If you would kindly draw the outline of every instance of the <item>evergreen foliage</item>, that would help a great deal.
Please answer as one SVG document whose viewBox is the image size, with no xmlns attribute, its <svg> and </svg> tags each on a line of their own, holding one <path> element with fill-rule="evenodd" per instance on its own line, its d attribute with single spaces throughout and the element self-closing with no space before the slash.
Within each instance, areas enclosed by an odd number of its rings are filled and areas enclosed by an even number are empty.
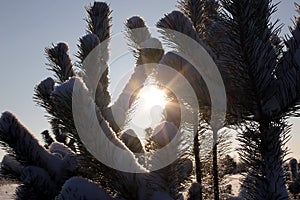
<svg viewBox="0 0 300 200">
<path fill-rule="evenodd" d="M 34 101 L 44 109 L 52 130 L 41 132 L 45 145 L 41 145 L 29 130 L 10 112 L 4 112 L 0 119 L 0 145 L 8 154 L 2 159 L 1 172 L 21 182 L 16 191 L 16 199 L 127 199 L 134 200 L 187 199 L 191 200 L 214 199 L 225 199 L 226 185 L 225 175 L 232 173 L 236 167 L 232 159 L 228 156 L 231 138 L 226 127 L 233 128 L 239 132 L 238 139 L 241 145 L 238 150 L 245 173 L 240 198 L 252 200 L 283 200 L 289 198 L 283 166 L 284 158 L 287 153 L 286 143 L 289 138 L 290 125 L 286 119 L 299 116 L 300 84 L 300 21 L 298 17 L 295 21 L 295 26 L 291 28 L 292 36 L 283 41 L 279 36 L 280 26 L 270 21 L 271 16 L 277 9 L 271 0 L 180 0 L 177 5 L 181 11 L 174 11 L 166 15 L 157 23 L 162 39 L 174 50 L 190 49 L 186 44 L 179 44 L 170 30 L 176 31 L 189 37 L 202 46 L 214 60 L 223 79 L 227 94 L 227 108 L 226 119 L 222 127 L 215 127 L 209 123 L 212 104 L 205 81 L 192 64 L 172 51 L 166 53 L 159 39 L 152 36 L 144 20 L 139 15 L 127 19 L 125 23 L 126 35 L 129 47 L 136 61 L 134 71 L 117 100 L 113 104 L 108 90 L 109 82 L 109 46 L 112 22 L 111 11 L 108 5 L 102 2 L 95 2 L 86 9 L 88 17 L 86 34 L 79 39 L 77 56 L 78 61 L 72 62 L 69 53 L 69 46 L 65 43 L 55 44 L 45 50 L 48 61 L 48 69 L 54 73 L 54 78 L 48 77 L 35 87 Z M 187 144 L 181 119 L 179 101 L 172 90 L 165 92 L 171 100 L 167 106 L 165 120 L 154 129 L 147 129 L 147 140 L 145 146 L 132 129 L 124 130 L 141 88 L 146 85 L 149 78 L 158 79 L 160 75 L 156 73 L 157 64 L 167 65 L 183 75 L 189 82 L 196 94 L 199 108 L 191 108 L 200 119 L 188 131 L 195 135 L 192 148 Z M 129 173 L 116 170 L 98 161 L 85 145 L 83 140 L 89 137 L 94 137 L 93 145 L 100 147 L 106 146 L 103 137 L 107 137 L 114 145 L 122 149 L 128 155 L 127 159 L 112 151 L 96 152 L 120 166 L 125 165 L 139 169 L 142 173 Z M 297 162 L 290 160 L 291 179 L 287 186 L 294 196 L 299 193 L 299 174 Z M 85 131 L 85 135 L 80 137 L 74 120 L 72 102 L 81 107 L 81 116 L 88 121 L 81 124 L 81 129 Z M 176 161 L 161 169 L 152 170 L 161 163 L 157 151 L 163 148 L 167 149 L 166 154 L 176 156 Z M 86 131 L 100 126 L 105 135 Z M 191 105 L 190 100 L 185 98 L 184 105 Z M 139 156 L 134 153 L 144 153 L 148 156 Z M 170 143 L 174 138 L 178 138 L 175 143 Z M 113 114 L 118 113 L 117 119 Z"/>
</svg>

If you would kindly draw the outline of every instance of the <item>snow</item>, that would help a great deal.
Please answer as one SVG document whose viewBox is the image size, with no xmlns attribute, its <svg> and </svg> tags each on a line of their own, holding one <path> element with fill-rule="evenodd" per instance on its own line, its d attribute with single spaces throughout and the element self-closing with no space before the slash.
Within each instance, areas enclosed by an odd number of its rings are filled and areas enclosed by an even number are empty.
<svg viewBox="0 0 300 200">
<path fill-rule="evenodd" d="M 152 139 L 153 137 L 153 141 L 154 141 L 160 145 L 161 147 L 166 145 L 170 143 L 173 138 L 175 137 L 178 132 L 178 130 L 176 126 L 173 123 L 169 122 L 163 122 L 154 129 Z"/>
<path fill-rule="evenodd" d="M 233 196 L 237 197 L 239 194 L 241 186 L 241 181 L 243 177 L 241 174 L 234 174 L 236 175 L 231 175 L 227 177 L 228 181 L 229 182 L 227 183 L 232 185 L 232 192 Z"/>
<path fill-rule="evenodd" d="M 0 199 L 3 200 L 10 200 L 14 199 L 14 197 L 15 191 L 18 186 L 18 184 L 12 184 L 4 183 L 4 184 L 0 186 Z"/>
<path fill-rule="evenodd" d="M 61 194 L 56 198 L 57 200 L 70 199 L 78 200 L 81 199 L 88 199 L 103 200 L 107 200 L 114 199 L 111 197 L 103 190 L 94 183 L 84 178 L 80 177 L 74 177 L 66 181 L 66 182 L 62 188 Z"/>
<path fill-rule="evenodd" d="M 56 142 L 54 142 L 50 145 L 49 150 L 52 154 L 58 155 L 60 158 L 64 158 L 67 155 L 75 155 L 75 154 L 72 150 L 62 143 Z"/>
</svg>

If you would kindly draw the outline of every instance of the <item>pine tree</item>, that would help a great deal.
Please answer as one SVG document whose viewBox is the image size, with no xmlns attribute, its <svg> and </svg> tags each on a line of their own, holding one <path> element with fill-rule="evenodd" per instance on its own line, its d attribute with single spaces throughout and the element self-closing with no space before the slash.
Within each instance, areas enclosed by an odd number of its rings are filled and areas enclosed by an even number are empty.
<svg viewBox="0 0 300 200">
<path fill-rule="evenodd" d="M 240 82 L 240 86 L 244 90 L 238 95 L 248 97 L 241 102 L 243 123 L 240 124 L 242 132 L 239 139 L 242 144 L 239 152 L 241 160 L 247 165 L 248 170 L 244 185 L 247 195 L 242 198 L 248 199 L 288 199 L 288 194 L 285 186 L 283 168 L 283 159 L 286 153 L 285 145 L 289 135 L 289 126 L 286 121 L 288 117 L 297 115 L 299 94 L 299 74 L 298 72 L 299 66 L 297 62 L 299 55 L 297 51 L 299 44 L 297 39 L 298 29 L 297 23 L 291 38 L 285 42 L 288 51 L 283 50 L 283 45 L 279 38 L 278 34 L 280 28 L 275 24 L 270 22 L 270 17 L 276 11 L 276 6 L 269 0 L 257 1 L 222 0 L 221 2 L 224 7 L 224 26 L 226 27 L 228 38 L 224 52 L 228 52 L 223 55 L 234 70 L 236 78 Z"/>
<path fill-rule="evenodd" d="M 285 41 L 281 41 L 279 34 L 280 27 L 270 22 L 270 17 L 277 7 L 269 0 L 184 0 L 179 2 L 180 11 L 174 11 L 168 14 L 157 23 L 163 38 L 175 50 L 183 49 L 166 29 L 178 31 L 192 39 L 202 46 L 214 60 L 223 79 L 227 94 L 227 107 L 226 120 L 218 128 L 210 121 L 212 104 L 205 81 L 188 60 L 182 58 L 172 51 L 165 53 L 163 46 L 159 39 L 152 36 L 143 19 L 137 16 L 127 19 L 125 23 L 128 43 L 136 61 L 134 72 L 117 101 L 113 104 L 108 90 L 109 80 L 109 55 L 110 29 L 112 25 L 111 11 L 107 3 L 97 2 L 87 8 L 87 34 L 79 39 L 77 61 L 72 63 L 66 42 L 55 44 L 45 50 L 49 62 L 48 69 L 54 73 L 54 78 L 49 77 L 36 86 L 34 99 L 37 104 L 45 109 L 52 131 L 45 131 L 41 133 L 45 141 L 44 147 L 18 120 L 12 113 L 4 112 L 0 119 L 0 136 L 1 146 L 9 153 L 3 159 L 1 169 L 22 183 L 16 190 L 16 199 L 148 199 L 152 200 L 165 199 L 184 199 L 183 193 L 187 193 L 187 199 L 222 198 L 220 187 L 222 172 L 219 161 L 225 154 L 228 137 L 219 137 L 223 127 L 235 127 L 240 133 L 239 140 L 241 144 L 239 151 L 241 159 L 247 170 L 241 194 L 242 199 L 288 199 L 288 194 L 285 184 L 283 168 L 283 160 L 286 153 L 285 143 L 289 137 L 290 126 L 286 120 L 292 116 L 298 116 L 300 91 L 299 71 L 300 19 L 295 20 L 295 26 L 291 28 L 292 36 Z M 146 84 L 148 76 L 154 79 L 161 77 L 156 72 L 156 66 L 150 63 L 157 63 L 170 66 L 181 74 L 188 80 L 196 94 L 199 108 L 192 108 L 194 116 L 201 116 L 189 127 L 188 132 L 195 135 L 193 148 L 194 158 L 183 134 L 179 134 L 175 144 L 170 143 L 177 134 L 184 132 L 181 121 L 179 100 L 171 90 L 166 92 L 176 105 L 174 110 L 169 104 L 166 110 L 166 120 L 149 132 L 148 143 L 145 148 L 133 130 L 123 130 L 138 94 L 139 88 L 134 86 Z M 93 155 L 84 144 L 92 136 L 94 148 L 106 146 L 104 136 L 126 153 L 126 159 L 113 151 L 102 150 Z M 98 154 L 107 160 L 112 160 L 117 166 L 128 165 L 143 173 L 129 173 L 114 169 L 97 160 Z M 156 150 L 166 148 L 166 154 L 176 157 L 175 161 L 161 169 L 155 170 L 161 161 Z M 77 121 L 73 114 L 76 108 L 71 105 L 74 103 L 80 106 L 80 116 L 88 120 L 81 123 L 79 128 L 75 125 Z M 201 142 L 209 140 L 213 143 L 210 154 L 204 155 Z M 192 182 L 193 160 L 195 164 L 196 182 Z M 206 167 L 212 171 L 213 181 L 210 175 L 202 174 Z M 147 152 L 147 159 L 133 154 Z M 209 138 L 202 137 L 205 131 L 212 131 Z M 113 114 L 116 110 L 120 115 L 119 119 L 114 119 Z M 189 98 L 184 98 L 185 105 L 191 105 Z M 202 186 L 208 182 L 210 193 Z M 293 178 L 296 184 L 299 177 L 294 173 Z M 86 131 L 84 135 L 78 136 L 82 130 Z M 103 131 L 91 131 L 100 127 Z"/>
<path fill-rule="evenodd" d="M 54 72 L 55 78 L 50 77 L 41 82 L 35 89 L 34 101 L 45 109 L 55 137 L 54 139 L 46 130 L 42 134 L 47 146 L 41 146 L 29 131 L 19 122 L 15 116 L 8 112 L 4 113 L 0 119 L 0 134 L 1 144 L 13 157 L 5 157 L 3 161 L 3 167 L 15 175 L 22 183 L 18 188 L 16 194 L 17 199 L 72 199 L 92 198 L 103 199 L 176 199 L 182 196 L 182 184 L 189 180 L 192 169 L 192 163 L 188 156 L 180 154 L 176 162 L 160 170 L 151 172 L 145 168 L 143 160 L 135 157 L 132 151 L 143 151 L 140 140 L 136 138 L 128 138 L 129 130 L 123 130 L 124 120 L 117 126 L 111 114 L 113 109 L 123 109 L 123 115 L 128 115 L 127 101 L 134 99 L 136 94 L 124 98 L 122 94 L 115 104 L 110 107 L 110 95 L 107 89 L 109 82 L 108 73 L 109 45 L 111 21 L 111 11 L 106 3 L 96 2 L 91 6 L 87 8 L 88 17 L 87 21 L 88 25 L 87 34 L 79 39 L 78 52 L 76 56 L 80 60 L 75 64 L 80 69 L 76 73 L 68 52 L 68 44 L 60 43 L 45 49 L 49 62 L 49 70 Z M 143 68 L 143 64 L 158 62 L 164 53 L 159 40 L 152 38 L 142 18 L 134 17 L 126 21 L 127 33 L 136 61 L 135 71 L 122 93 L 127 94 L 128 90 L 135 91 L 133 83 L 137 81 L 143 84 L 148 76 L 153 71 Z M 129 159 L 124 158 L 113 151 L 97 152 L 114 161 L 119 166 L 125 165 L 127 161 L 129 166 L 138 168 L 142 173 L 127 173 L 113 169 L 103 164 L 92 155 L 83 143 L 85 137 L 79 136 L 73 115 L 72 101 L 81 106 L 81 115 L 86 119 L 90 119 L 89 123 L 84 123 L 82 127 L 86 130 L 97 123 L 104 130 L 104 134 L 117 146 L 127 152 Z M 164 134 L 176 134 L 178 130 L 174 125 L 165 123 L 163 128 L 164 132 L 157 134 L 156 141 L 167 144 L 169 140 L 165 141 Z M 106 145 L 99 134 L 85 133 L 96 140 L 98 146 Z M 158 161 L 155 153 L 150 156 L 151 167 L 155 166 Z M 142 33 L 136 34 L 133 29 L 144 28 Z M 155 48 L 147 46 L 155 43 Z M 177 148 L 178 152 L 186 150 Z M 101 72 L 104 76 L 98 77 Z M 96 116 L 92 115 L 96 111 Z"/>
</svg>

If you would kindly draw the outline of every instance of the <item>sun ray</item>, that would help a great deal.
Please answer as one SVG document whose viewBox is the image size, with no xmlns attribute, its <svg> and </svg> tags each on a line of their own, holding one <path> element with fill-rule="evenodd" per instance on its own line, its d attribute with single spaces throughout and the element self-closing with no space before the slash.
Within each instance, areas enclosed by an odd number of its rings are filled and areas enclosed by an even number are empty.
<svg viewBox="0 0 300 200">
<path fill-rule="evenodd" d="M 164 109 L 165 106 L 167 102 L 166 98 L 166 94 L 163 91 L 152 85 L 148 86 L 146 86 L 140 91 L 139 96 L 139 100 L 141 104 L 147 110 L 155 107 L 158 106 L 162 107 Z"/>
</svg>

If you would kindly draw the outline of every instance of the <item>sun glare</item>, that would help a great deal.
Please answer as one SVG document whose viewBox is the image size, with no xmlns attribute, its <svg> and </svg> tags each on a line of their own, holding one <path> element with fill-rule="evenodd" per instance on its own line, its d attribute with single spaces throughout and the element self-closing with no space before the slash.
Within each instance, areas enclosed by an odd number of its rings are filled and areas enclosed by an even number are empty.
<svg viewBox="0 0 300 200">
<path fill-rule="evenodd" d="M 139 92 L 135 111 L 132 116 L 131 120 L 129 124 L 129 127 L 133 128 L 139 136 L 141 138 L 145 139 L 145 129 L 150 127 L 153 128 L 157 126 L 163 119 L 163 115 L 166 104 L 168 103 L 166 95 L 163 91 L 152 85 L 147 85 L 142 88 Z"/>
<path fill-rule="evenodd" d="M 158 89 L 154 86 L 146 86 L 140 91 L 139 95 L 141 103 L 146 109 L 150 109 L 156 106 L 160 106 L 161 108 L 162 106 L 163 110 L 166 104 L 167 103 L 165 94 L 162 90 Z"/>
</svg>

